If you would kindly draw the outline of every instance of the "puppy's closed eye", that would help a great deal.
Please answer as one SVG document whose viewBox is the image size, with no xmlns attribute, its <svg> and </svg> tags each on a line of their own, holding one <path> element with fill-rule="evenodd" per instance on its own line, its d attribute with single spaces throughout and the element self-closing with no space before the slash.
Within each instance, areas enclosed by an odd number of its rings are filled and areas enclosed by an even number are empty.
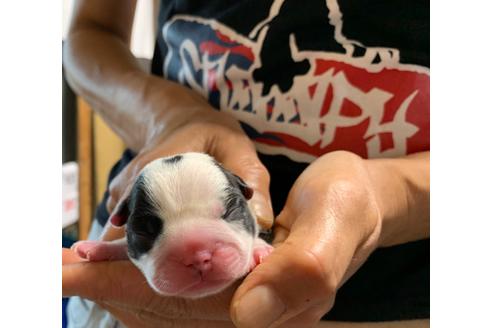
<svg viewBox="0 0 492 328">
<path fill-rule="evenodd" d="M 130 217 L 127 226 L 127 239 L 129 247 L 128 250 L 131 257 L 137 258 L 144 253 L 149 251 L 153 246 L 159 234 L 163 231 L 164 225 L 163 221 L 156 216 L 148 215 L 149 216 Z"/>
<path fill-rule="evenodd" d="M 156 236 L 162 231 L 163 225 L 163 220 L 162 220 L 156 216 L 152 215 L 145 216 L 141 216 L 137 218 L 133 218 L 133 219 L 129 225 L 128 229 L 129 229 L 134 233 L 138 235 L 145 236 Z"/>
</svg>

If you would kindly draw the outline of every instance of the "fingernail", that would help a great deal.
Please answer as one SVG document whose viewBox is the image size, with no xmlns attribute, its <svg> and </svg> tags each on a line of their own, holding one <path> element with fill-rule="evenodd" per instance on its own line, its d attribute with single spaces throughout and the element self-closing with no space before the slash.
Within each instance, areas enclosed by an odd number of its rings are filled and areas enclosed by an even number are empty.
<svg viewBox="0 0 492 328">
<path fill-rule="evenodd" d="M 233 320 L 235 325 L 240 328 L 259 327 L 257 328 L 269 327 L 274 321 L 278 319 L 285 310 L 285 306 L 271 288 L 264 286 L 257 286 L 248 292 L 238 301 L 234 307 L 233 316 Z"/>
</svg>

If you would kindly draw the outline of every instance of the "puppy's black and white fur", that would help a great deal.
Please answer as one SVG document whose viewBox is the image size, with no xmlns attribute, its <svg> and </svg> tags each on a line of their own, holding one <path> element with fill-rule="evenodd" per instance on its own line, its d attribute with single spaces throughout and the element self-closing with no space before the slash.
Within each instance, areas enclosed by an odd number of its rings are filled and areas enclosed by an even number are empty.
<svg viewBox="0 0 492 328">
<path fill-rule="evenodd" d="M 126 220 L 126 240 L 128 257 L 143 273 L 152 287 L 161 294 L 189 297 L 199 297 L 215 293 L 225 288 L 235 280 L 243 276 L 269 254 L 272 248 L 258 237 L 259 227 L 246 202 L 252 197 L 253 192 L 242 179 L 225 169 L 210 156 L 200 153 L 185 153 L 155 160 L 144 167 L 137 179 L 128 198 L 122 203 L 112 221 L 122 225 Z M 112 255 L 110 243 L 99 242 L 95 244 L 78 245 L 79 254 L 85 255 L 90 251 L 95 260 L 106 259 Z"/>
</svg>

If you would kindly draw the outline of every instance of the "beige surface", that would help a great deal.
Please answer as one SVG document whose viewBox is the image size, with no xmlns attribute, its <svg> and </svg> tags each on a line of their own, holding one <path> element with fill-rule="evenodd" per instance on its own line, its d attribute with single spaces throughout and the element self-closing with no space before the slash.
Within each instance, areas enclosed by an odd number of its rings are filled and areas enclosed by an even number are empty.
<svg viewBox="0 0 492 328">
<path fill-rule="evenodd" d="M 78 109 L 77 114 L 77 131 L 78 147 L 77 154 L 79 166 L 79 239 L 86 239 L 88 235 L 93 215 L 93 176 L 92 165 L 93 161 L 92 142 L 92 112 L 89 106 L 83 99 L 79 97 L 77 105 Z"/>
<path fill-rule="evenodd" d="M 123 142 L 106 124 L 99 115 L 94 114 L 94 173 L 96 205 L 102 200 L 107 183 L 107 179 L 111 168 L 120 157 L 125 147 Z"/>
<path fill-rule="evenodd" d="M 80 204 L 79 239 L 86 239 L 93 219 L 95 207 L 102 200 L 105 189 L 106 191 L 107 179 L 111 168 L 120 157 L 125 147 L 122 141 L 107 125 L 98 114 L 94 113 L 86 102 L 79 96 L 78 101 L 78 141 L 79 185 Z"/>
</svg>

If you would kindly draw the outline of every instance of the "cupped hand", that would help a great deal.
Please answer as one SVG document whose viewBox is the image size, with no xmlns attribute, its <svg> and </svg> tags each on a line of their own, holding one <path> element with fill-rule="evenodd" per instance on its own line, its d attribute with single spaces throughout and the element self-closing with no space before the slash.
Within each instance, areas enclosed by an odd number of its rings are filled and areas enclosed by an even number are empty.
<svg viewBox="0 0 492 328">
<path fill-rule="evenodd" d="M 376 192 L 363 159 L 349 152 L 334 152 L 318 158 L 302 173 L 290 191 L 286 204 L 275 223 L 275 249 L 265 261 L 249 274 L 236 292 L 232 302 L 231 313 L 233 320 L 238 327 L 310 327 L 315 325 L 325 313 L 329 311 L 334 303 L 337 290 L 363 263 L 374 249 L 378 246 L 382 223 Z"/>
<path fill-rule="evenodd" d="M 80 258 L 71 250 L 63 249 L 63 269 L 62 273 L 63 293 L 64 297 L 77 295 L 95 301 L 98 305 L 107 310 L 127 327 L 132 328 L 174 327 L 205 328 L 230 328 L 235 327 L 230 320 L 228 309 L 234 291 L 238 285 L 232 286 L 223 292 L 212 296 L 196 300 L 171 297 L 163 297 L 155 293 L 149 286 L 141 272 L 129 261 L 88 262 Z"/>
<path fill-rule="evenodd" d="M 254 191 L 250 204 L 261 226 L 266 229 L 270 228 L 273 222 L 273 212 L 270 198 L 269 189 L 270 175 L 258 158 L 254 145 L 242 130 L 238 122 L 227 114 L 215 111 L 210 108 L 194 112 L 181 126 L 174 129 L 170 134 L 167 130 L 165 135 L 154 137 L 125 168 L 114 178 L 109 187 L 110 196 L 107 202 L 107 208 L 110 213 L 114 212 L 129 193 L 136 178 L 145 165 L 155 159 L 179 153 L 190 152 L 203 152 L 212 156 L 226 168 L 242 178 Z M 108 225 L 105 230 L 103 239 L 110 240 L 122 237 L 123 229 L 117 229 Z"/>
<path fill-rule="evenodd" d="M 78 257 L 73 251 L 63 249 L 63 296 L 79 296 L 92 300 L 110 312 L 128 327 L 233 327 L 229 314 L 229 304 L 237 283 L 220 294 L 197 300 L 188 300 L 177 298 L 160 296 L 151 289 L 141 273 L 130 261 L 88 262 Z M 228 169 L 238 175 L 255 191 L 250 204 L 262 227 L 269 228 L 274 221 L 269 192 L 269 174 L 258 158 L 253 144 L 241 129 L 237 121 L 227 115 L 207 108 L 203 111 L 195 111 L 193 116 L 179 127 L 164 136 L 157 136 L 142 150 L 112 182 L 110 186 L 110 197 L 107 204 L 110 214 L 129 192 L 141 169 L 148 163 L 157 158 L 190 151 L 208 153 Z M 124 228 L 113 227 L 108 222 L 101 240 L 113 240 L 124 237 Z"/>
</svg>

